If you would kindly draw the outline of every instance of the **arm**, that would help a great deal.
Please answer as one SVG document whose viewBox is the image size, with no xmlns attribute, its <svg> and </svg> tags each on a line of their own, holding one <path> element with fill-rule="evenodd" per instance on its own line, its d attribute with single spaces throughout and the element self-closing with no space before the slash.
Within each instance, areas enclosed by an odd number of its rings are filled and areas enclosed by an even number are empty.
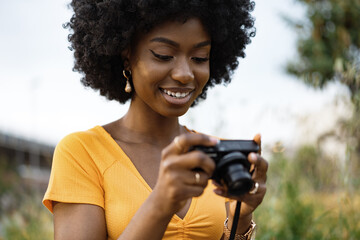
<svg viewBox="0 0 360 240">
<path fill-rule="evenodd" d="M 62 139 L 55 149 L 49 185 L 43 200 L 44 205 L 53 213 L 54 225 L 54 236 L 55 240 L 72 239 L 106 239 L 107 235 L 106 231 L 105 216 L 102 206 L 104 201 L 103 197 L 104 195 L 102 184 L 98 177 L 100 171 L 95 163 L 89 155 L 86 149 L 86 144 L 89 139 L 85 132 L 71 134 Z M 89 203 L 87 204 L 79 204 L 81 203 Z"/>
<path fill-rule="evenodd" d="M 139 209 L 134 216 L 118 240 L 143 239 L 154 239 L 152 240 L 162 239 L 166 229 L 173 215 L 183 208 L 190 198 L 200 196 L 207 185 L 208 179 L 215 167 L 214 162 L 205 154 L 199 151 L 187 152 L 188 148 L 193 145 L 215 145 L 218 139 L 211 139 L 207 136 L 199 134 L 186 134 L 179 137 L 177 142 L 175 141 L 162 151 L 162 157 L 160 165 L 158 180 L 152 192 L 149 197 Z M 200 173 L 200 180 L 196 184 L 193 169 L 200 167 L 205 171 Z"/>
<path fill-rule="evenodd" d="M 149 197 L 139 209 L 134 216 L 125 230 L 117 240 L 140 239 L 151 239 L 158 240 L 162 239 L 166 229 L 173 215 L 172 213 L 160 213 L 161 206 L 155 206 L 162 202 L 154 198 L 156 198 L 153 193 Z"/>
<path fill-rule="evenodd" d="M 54 230 L 55 240 L 103 240 L 107 239 L 106 224 L 104 210 L 100 207 L 95 205 L 85 204 L 61 203 L 54 203 Z M 151 239 L 161 239 L 172 216 L 161 216 L 152 202 L 152 197 L 149 198 L 136 213 L 131 222 L 119 239 L 144 239 L 145 236 L 151 236 Z"/>
<path fill-rule="evenodd" d="M 202 136 L 197 135 L 197 139 L 185 139 L 190 136 L 180 138 L 177 145 L 173 143 L 166 148 L 163 152 L 158 181 L 151 195 L 140 208 L 131 221 L 119 239 L 142 239 L 151 237 L 151 239 L 161 239 L 171 218 L 177 211 L 181 209 L 189 198 L 201 195 L 206 186 L 207 180 L 212 174 L 215 167 L 213 161 L 203 154 L 195 151 L 186 153 L 189 147 L 193 145 L 213 145 L 215 142 L 206 141 Z M 239 223 L 236 230 L 237 234 L 242 235 L 248 231 L 252 218 L 252 213 L 261 202 L 265 194 L 266 190 L 265 181 L 266 183 L 267 162 L 258 155 L 252 153 L 249 157 L 249 161 L 254 164 L 255 170 L 253 176 L 253 180 L 259 183 L 260 187 L 256 194 L 246 194 L 237 200 L 242 200 L 241 213 L 239 219 Z M 196 186 L 193 181 L 187 182 L 195 178 L 191 170 L 198 167 L 202 168 L 205 172 L 202 173 L 201 179 L 205 181 Z M 228 224 L 232 226 L 236 202 L 234 201 L 227 205 L 229 221 Z M 227 240 L 226 236 L 222 236 L 221 240 Z M 260 141 L 260 138 L 254 140 Z"/>
<path fill-rule="evenodd" d="M 105 218 L 104 210 L 100 207 L 95 205 L 85 204 L 79 204 L 65 203 L 53 202 L 54 224 L 54 239 L 57 240 L 99 240 L 103 240 L 107 239 Z"/>
</svg>

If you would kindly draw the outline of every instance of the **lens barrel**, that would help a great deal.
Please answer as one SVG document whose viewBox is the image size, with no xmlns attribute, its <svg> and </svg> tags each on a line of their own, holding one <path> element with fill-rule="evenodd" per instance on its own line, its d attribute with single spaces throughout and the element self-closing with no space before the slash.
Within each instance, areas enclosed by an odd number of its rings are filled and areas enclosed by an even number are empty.
<svg viewBox="0 0 360 240">
<path fill-rule="evenodd" d="M 238 196 L 247 193 L 253 186 L 253 181 L 249 172 L 249 165 L 245 155 L 240 152 L 233 152 L 223 156 L 218 165 L 219 171 L 224 184 L 228 187 L 228 193 L 233 196 Z"/>
</svg>

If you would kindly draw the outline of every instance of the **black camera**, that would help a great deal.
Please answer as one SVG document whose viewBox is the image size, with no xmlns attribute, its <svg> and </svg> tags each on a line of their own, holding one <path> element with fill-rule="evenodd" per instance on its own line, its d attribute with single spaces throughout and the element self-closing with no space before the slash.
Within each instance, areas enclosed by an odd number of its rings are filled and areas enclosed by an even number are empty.
<svg viewBox="0 0 360 240">
<path fill-rule="evenodd" d="M 216 167 L 212 177 L 210 177 L 220 184 L 226 186 L 228 190 L 228 194 L 234 196 L 239 196 L 250 191 L 253 187 L 254 183 L 251 177 L 250 169 L 251 165 L 247 158 L 249 153 L 254 152 L 258 152 L 260 148 L 256 142 L 252 140 L 222 140 L 216 145 L 211 147 L 201 146 L 194 146 L 191 150 L 199 150 L 205 153 L 215 161 Z"/>
</svg>

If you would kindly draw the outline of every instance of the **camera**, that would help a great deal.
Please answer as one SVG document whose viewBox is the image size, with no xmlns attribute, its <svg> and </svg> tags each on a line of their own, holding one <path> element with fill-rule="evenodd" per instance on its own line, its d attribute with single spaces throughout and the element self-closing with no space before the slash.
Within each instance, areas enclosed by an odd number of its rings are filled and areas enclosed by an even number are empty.
<svg viewBox="0 0 360 240">
<path fill-rule="evenodd" d="M 215 161 L 216 167 L 211 178 L 220 184 L 226 186 L 228 190 L 228 194 L 232 196 L 239 196 L 250 191 L 253 187 L 254 183 L 251 177 L 252 173 L 250 170 L 251 165 L 247 158 L 249 153 L 254 152 L 258 152 L 260 148 L 256 142 L 252 140 L 221 140 L 217 145 L 209 147 L 205 146 L 194 146 L 191 150 L 199 150 L 205 153 Z"/>
</svg>

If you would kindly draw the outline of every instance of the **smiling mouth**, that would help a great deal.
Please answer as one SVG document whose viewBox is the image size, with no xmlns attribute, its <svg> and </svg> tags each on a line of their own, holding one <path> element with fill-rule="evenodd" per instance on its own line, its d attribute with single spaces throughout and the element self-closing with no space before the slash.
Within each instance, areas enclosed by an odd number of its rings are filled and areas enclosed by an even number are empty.
<svg viewBox="0 0 360 240">
<path fill-rule="evenodd" d="M 186 92 L 173 92 L 165 89 L 161 89 L 161 91 L 170 96 L 176 98 L 183 98 L 187 97 L 190 93 L 192 91 Z"/>
</svg>

